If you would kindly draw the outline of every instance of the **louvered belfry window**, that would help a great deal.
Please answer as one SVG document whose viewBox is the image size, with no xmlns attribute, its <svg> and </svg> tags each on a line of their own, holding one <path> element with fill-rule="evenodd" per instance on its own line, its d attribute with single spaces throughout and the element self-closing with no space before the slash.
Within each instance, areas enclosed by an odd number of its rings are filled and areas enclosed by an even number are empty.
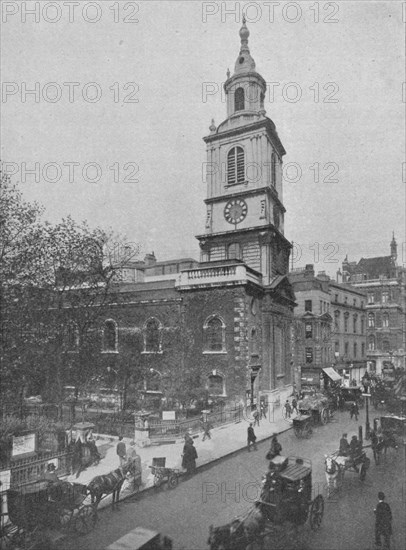
<svg viewBox="0 0 406 550">
<path fill-rule="evenodd" d="M 235 91 L 235 111 L 245 110 L 245 106 L 244 89 L 240 87 Z"/>
<path fill-rule="evenodd" d="M 240 147 L 235 147 L 229 151 L 227 161 L 227 181 L 228 185 L 239 184 L 245 182 L 245 167 L 244 150 Z"/>
</svg>

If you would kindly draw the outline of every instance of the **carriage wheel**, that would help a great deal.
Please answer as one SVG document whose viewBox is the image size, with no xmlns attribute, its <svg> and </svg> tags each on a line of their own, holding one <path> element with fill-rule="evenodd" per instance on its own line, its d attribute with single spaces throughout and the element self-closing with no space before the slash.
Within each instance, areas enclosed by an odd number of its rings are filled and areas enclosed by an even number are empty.
<svg viewBox="0 0 406 550">
<path fill-rule="evenodd" d="M 72 510 L 64 508 L 60 511 L 59 518 L 59 523 L 62 529 L 68 527 L 71 521 L 73 514 L 73 510 Z"/>
<path fill-rule="evenodd" d="M 361 464 L 359 475 L 361 481 L 364 481 L 366 477 L 367 469 L 366 464 L 362 463 L 364 464 Z"/>
<path fill-rule="evenodd" d="M 76 532 L 81 535 L 87 534 L 94 529 L 97 519 L 97 513 L 95 507 L 92 505 L 86 505 L 79 510 L 78 514 L 75 519 L 74 527 Z"/>
<path fill-rule="evenodd" d="M 312 530 L 316 530 L 320 528 L 322 522 L 324 511 L 324 500 L 322 496 L 318 495 L 312 503 L 310 510 L 310 526 Z"/>
<path fill-rule="evenodd" d="M 321 412 L 320 418 L 321 422 L 323 425 L 328 423 L 329 419 L 329 412 L 327 408 L 323 408 Z"/>
<path fill-rule="evenodd" d="M 171 474 L 168 479 L 168 484 L 170 488 L 173 488 L 177 486 L 178 484 L 178 478 L 177 474 L 173 473 L 175 474 Z"/>
<path fill-rule="evenodd" d="M 162 484 L 164 480 L 164 476 L 163 475 L 159 473 L 155 473 L 154 478 L 154 486 L 156 487 L 160 487 Z"/>
</svg>

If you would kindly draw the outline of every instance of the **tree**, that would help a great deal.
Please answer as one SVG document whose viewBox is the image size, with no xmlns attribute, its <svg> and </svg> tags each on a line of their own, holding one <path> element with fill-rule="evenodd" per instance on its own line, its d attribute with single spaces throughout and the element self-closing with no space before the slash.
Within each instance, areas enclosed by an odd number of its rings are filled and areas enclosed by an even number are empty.
<svg viewBox="0 0 406 550">
<path fill-rule="evenodd" d="M 25 202 L 16 186 L 12 185 L 6 174 L 2 173 L 0 190 L 1 282 L 1 303 L 3 319 L 1 338 L 1 360 L 2 394 L 14 395 L 16 388 L 20 388 L 20 397 L 22 401 L 26 389 L 42 387 L 41 393 L 58 399 L 62 397 L 62 387 L 67 378 L 63 374 L 68 371 L 76 389 L 76 399 L 80 390 L 95 373 L 95 363 L 92 356 L 100 340 L 100 323 L 113 297 L 112 290 L 124 265 L 138 256 L 139 245 L 121 245 L 122 240 L 112 233 L 99 228 L 91 229 L 85 223 L 79 224 L 69 217 L 54 225 L 42 221 L 43 210 L 39 205 Z"/>
</svg>

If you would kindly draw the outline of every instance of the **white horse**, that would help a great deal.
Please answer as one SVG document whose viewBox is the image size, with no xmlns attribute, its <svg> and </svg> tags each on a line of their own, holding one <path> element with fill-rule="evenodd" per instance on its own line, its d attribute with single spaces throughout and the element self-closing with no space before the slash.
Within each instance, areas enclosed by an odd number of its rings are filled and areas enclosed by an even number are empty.
<svg viewBox="0 0 406 550">
<path fill-rule="evenodd" d="M 325 468 L 327 484 L 327 493 L 328 497 L 329 497 L 340 489 L 343 476 L 343 468 L 336 459 L 337 457 L 334 455 L 325 455 Z"/>
</svg>

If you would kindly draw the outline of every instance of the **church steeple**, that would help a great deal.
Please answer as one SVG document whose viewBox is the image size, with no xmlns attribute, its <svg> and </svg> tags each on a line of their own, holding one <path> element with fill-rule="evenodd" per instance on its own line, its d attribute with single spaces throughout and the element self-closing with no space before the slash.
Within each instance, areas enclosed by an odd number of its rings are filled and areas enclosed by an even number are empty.
<svg viewBox="0 0 406 550">
<path fill-rule="evenodd" d="M 251 57 L 250 52 L 248 45 L 248 40 L 250 33 L 246 25 L 246 20 L 243 16 L 243 24 L 239 32 L 241 43 L 240 52 L 235 64 L 235 74 L 244 72 L 255 71 L 256 66 L 253 58 Z"/>
<path fill-rule="evenodd" d="M 390 244 L 391 257 L 393 261 L 396 261 L 397 259 L 397 243 L 395 239 L 394 233 L 393 231 L 392 240 Z"/>
</svg>

